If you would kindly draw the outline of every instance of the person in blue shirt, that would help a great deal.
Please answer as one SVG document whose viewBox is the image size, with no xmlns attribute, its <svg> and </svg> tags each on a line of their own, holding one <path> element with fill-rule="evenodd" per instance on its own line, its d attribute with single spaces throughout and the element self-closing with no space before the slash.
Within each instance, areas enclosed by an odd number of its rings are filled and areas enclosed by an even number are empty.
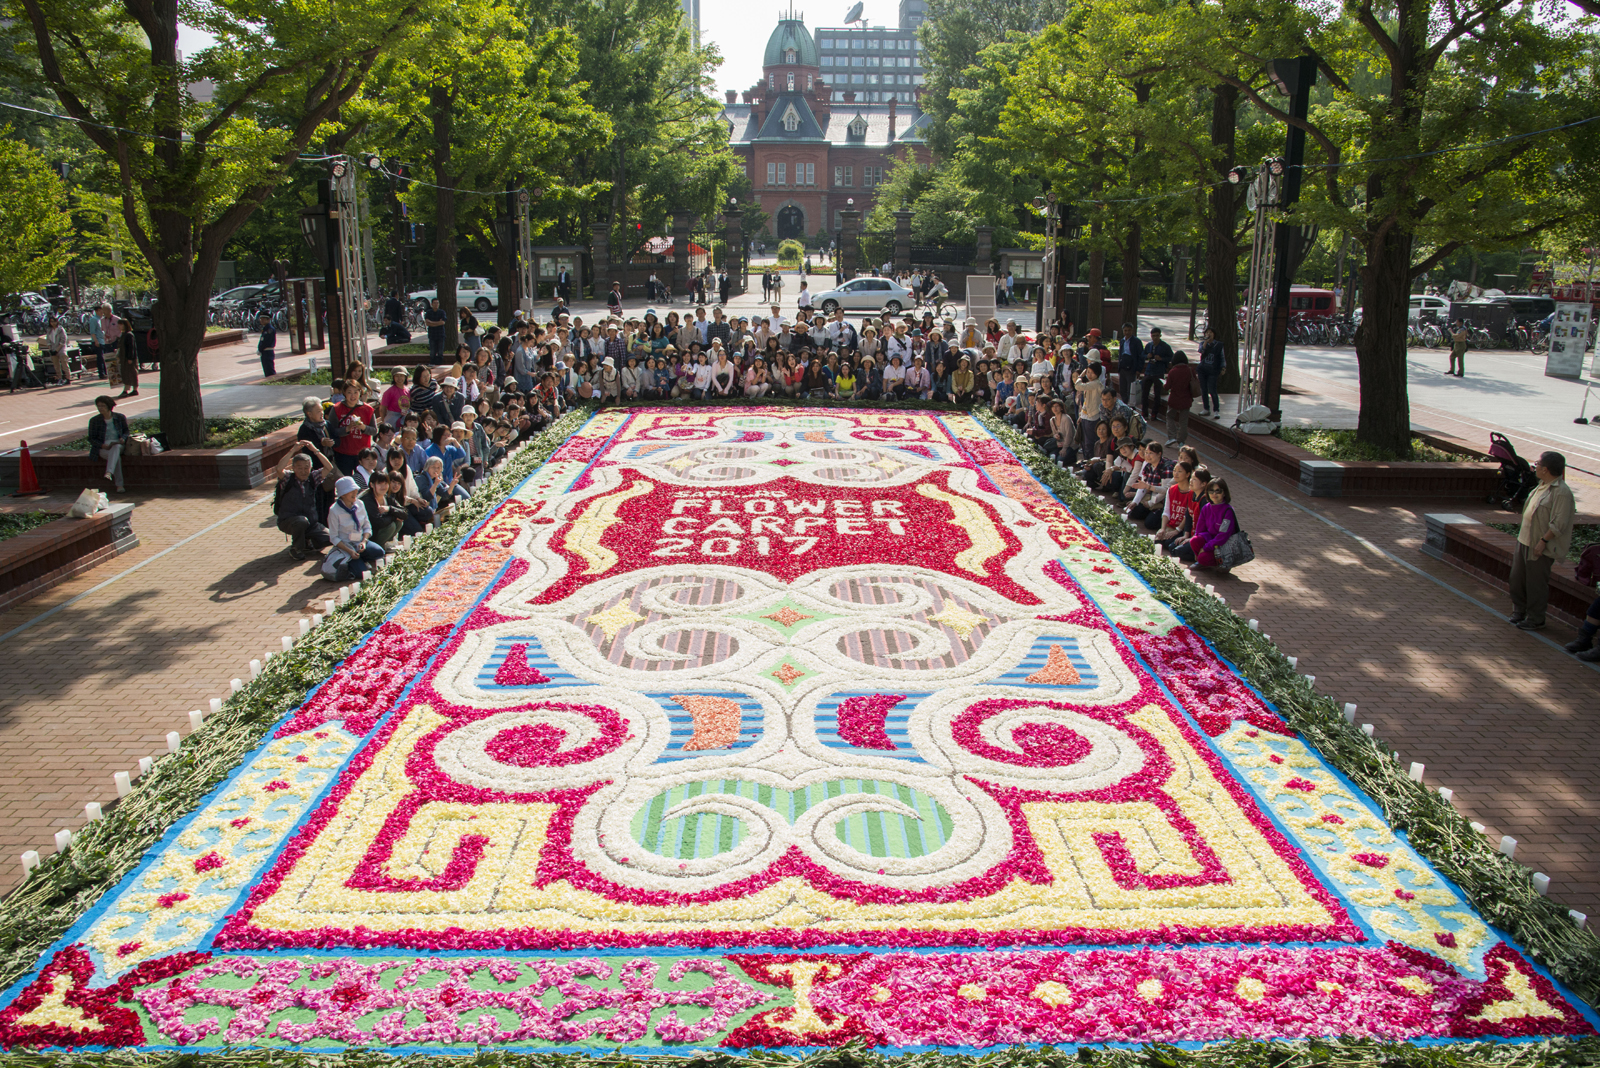
<svg viewBox="0 0 1600 1068">
<path fill-rule="evenodd" d="M 444 462 L 445 481 L 452 483 L 453 494 L 459 499 L 465 499 L 470 493 L 458 482 L 469 462 L 468 454 L 455 440 L 452 427 L 440 426 L 435 428 L 431 442 L 427 448 L 427 457 L 438 458 Z M 456 425 L 464 429 L 464 423 Z"/>
</svg>

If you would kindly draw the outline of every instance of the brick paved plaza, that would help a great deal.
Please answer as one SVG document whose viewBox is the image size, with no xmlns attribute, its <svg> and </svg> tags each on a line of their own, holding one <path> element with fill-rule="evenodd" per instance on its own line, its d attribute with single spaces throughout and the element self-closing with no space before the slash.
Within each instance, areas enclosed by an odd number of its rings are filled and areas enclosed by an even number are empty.
<svg viewBox="0 0 1600 1068">
<path fill-rule="evenodd" d="M 1254 540 L 1259 557 L 1217 585 L 1235 611 L 1255 619 L 1335 699 L 1359 703 L 1358 722 L 1372 722 L 1405 760 L 1426 763 L 1428 783 L 1454 788 L 1457 806 L 1492 835 L 1518 838 L 1518 859 L 1552 877 L 1552 898 L 1592 915 L 1600 915 L 1600 741 L 1596 737 L 1600 673 L 1559 649 L 1572 633 L 1558 624 L 1539 636 L 1518 632 L 1504 623 L 1505 595 L 1422 553 L 1425 512 L 1462 511 L 1458 502 L 1383 503 L 1308 498 L 1276 477 L 1202 446 L 1202 459 L 1229 477 L 1241 521 Z M 0 614 L 5 653 L 0 728 L 0 892 L 14 886 L 22 872 L 15 858 L 29 847 L 48 854 L 55 830 L 82 825 L 84 803 L 114 797 L 112 774 L 164 749 L 168 730 L 187 731 L 187 712 L 226 692 L 230 679 L 248 675 L 247 663 L 294 629 L 309 600 L 326 590 L 311 563 L 294 563 L 270 520 L 270 491 L 153 497 L 131 494 L 140 547 Z M 0 397 L 0 432 L 9 446 L 44 404 L 59 405 L 69 428 L 98 388 L 86 385 L 41 397 Z M 201 378 L 250 383 L 248 349 L 207 354 Z M 1347 403 L 1339 384 L 1290 370 L 1297 403 Z M 283 389 L 282 411 L 290 410 L 305 388 L 250 387 L 250 410 L 271 409 L 269 388 Z M 64 508 L 71 498 L 59 494 L 45 503 L 4 499 L 6 509 Z M 1582 507 L 1594 488 L 1580 472 L 1573 479 Z M 1525 453 L 1538 447 L 1513 434 Z"/>
</svg>

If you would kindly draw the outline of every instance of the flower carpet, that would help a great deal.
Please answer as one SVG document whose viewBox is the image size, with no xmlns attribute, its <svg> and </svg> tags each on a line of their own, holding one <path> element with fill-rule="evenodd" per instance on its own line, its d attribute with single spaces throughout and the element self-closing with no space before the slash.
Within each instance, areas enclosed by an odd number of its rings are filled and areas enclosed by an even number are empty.
<svg viewBox="0 0 1600 1068">
<path fill-rule="evenodd" d="M 1593 1035 L 1595 1015 L 1496 930 L 1331 766 L 977 421 L 963 414 L 749 408 L 610 410 L 594 417 L 470 534 L 231 775 L 0 999 L 0 1046 L 209 1050 L 245 1046 L 438 1052 L 479 1047 L 657 1052 L 715 1047 L 804 1049 L 860 1042 L 887 1050 L 1348 1037 L 1440 1042 Z"/>
</svg>

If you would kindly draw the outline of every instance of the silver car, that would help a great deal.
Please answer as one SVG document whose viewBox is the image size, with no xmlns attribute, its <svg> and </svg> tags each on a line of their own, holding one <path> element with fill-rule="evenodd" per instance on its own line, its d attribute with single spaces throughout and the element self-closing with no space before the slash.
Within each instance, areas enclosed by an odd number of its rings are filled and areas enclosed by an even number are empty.
<svg viewBox="0 0 1600 1068">
<path fill-rule="evenodd" d="M 835 310 L 876 312 L 882 310 L 895 315 L 905 308 L 913 307 L 915 303 L 909 290 L 886 278 L 876 277 L 865 277 L 854 279 L 835 289 L 813 296 L 813 304 L 830 316 Z"/>
</svg>

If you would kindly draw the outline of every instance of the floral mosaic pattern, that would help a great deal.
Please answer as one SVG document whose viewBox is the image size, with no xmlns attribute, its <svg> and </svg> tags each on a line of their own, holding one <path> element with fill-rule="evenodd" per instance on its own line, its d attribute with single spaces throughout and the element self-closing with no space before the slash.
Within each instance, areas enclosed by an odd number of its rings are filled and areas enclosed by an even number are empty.
<svg viewBox="0 0 1600 1068">
<path fill-rule="evenodd" d="M 922 413 L 743 409 L 609 411 L 590 421 L 468 538 L 243 767 L 0 1003 L 0 1046 L 599 1048 L 812 1047 L 861 1040 L 879 1046 L 980 1048 L 1008 1042 L 1168 1042 L 1345 1034 L 1394 1039 L 1587 1034 L 1595 1021 L 1498 935 L 1165 606 L 973 419 Z"/>
</svg>

